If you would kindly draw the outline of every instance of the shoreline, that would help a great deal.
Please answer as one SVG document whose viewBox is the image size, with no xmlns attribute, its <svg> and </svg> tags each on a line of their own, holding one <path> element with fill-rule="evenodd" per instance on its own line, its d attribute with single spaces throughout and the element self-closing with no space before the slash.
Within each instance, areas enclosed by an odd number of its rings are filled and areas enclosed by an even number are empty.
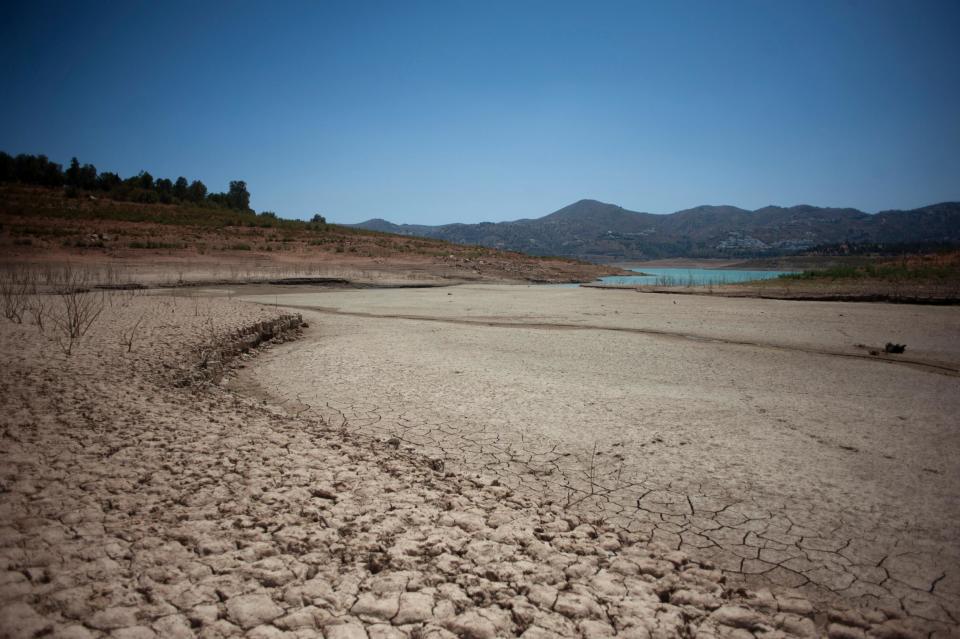
<svg viewBox="0 0 960 639">
<path fill-rule="evenodd" d="M 656 294 L 722 297 L 736 299 L 762 299 L 792 301 L 827 302 L 872 303 L 911 304 L 927 306 L 949 306 L 960 305 L 960 296 L 927 296 L 891 293 L 863 292 L 819 292 L 809 290 L 779 292 L 762 289 L 767 287 L 748 288 L 738 284 L 732 284 L 712 286 L 702 285 L 687 287 L 657 287 L 653 286 L 592 283 L 581 283 L 579 287 L 606 290 L 624 290 Z"/>
</svg>

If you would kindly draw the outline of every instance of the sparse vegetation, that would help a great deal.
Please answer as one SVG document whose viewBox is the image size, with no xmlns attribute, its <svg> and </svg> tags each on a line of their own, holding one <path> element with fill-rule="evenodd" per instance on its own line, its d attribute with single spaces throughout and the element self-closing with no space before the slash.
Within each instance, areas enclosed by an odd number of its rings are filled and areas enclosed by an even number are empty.
<svg viewBox="0 0 960 639">
<path fill-rule="evenodd" d="M 23 317 L 27 311 L 29 295 L 31 288 L 31 273 L 23 269 L 9 269 L 0 274 L 0 307 L 5 318 L 15 323 L 22 323 Z"/>
<path fill-rule="evenodd" d="M 920 256 L 909 256 L 893 261 L 855 265 L 839 265 L 821 269 L 810 269 L 799 273 L 779 275 L 782 280 L 810 280 L 871 279 L 889 281 L 947 281 L 960 279 L 960 252 L 956 251 L 951 253 L 944 253 Z"/>
<path fill-rule="evenodd" d="M 838 266 L 820 270 L 807 270 L 800 273 L 779 275 L 780 279 L 788 280 L 845 279 L 859 279 L 870 278 L 888 280 L 919 279 L 926 279 L 948 277 L 951 272 L 947 269 L 936 268 L 918 269 L 912 269 L 898 265 L 869 265 L 861 267 L 847 266 Z"/>
</svg>

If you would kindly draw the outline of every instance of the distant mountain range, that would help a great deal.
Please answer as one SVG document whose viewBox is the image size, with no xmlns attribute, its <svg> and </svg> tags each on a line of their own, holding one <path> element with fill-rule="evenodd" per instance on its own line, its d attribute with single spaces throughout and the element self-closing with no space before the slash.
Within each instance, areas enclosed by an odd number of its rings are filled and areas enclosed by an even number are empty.
<svg viewBox="0 0 960 639">
<path fill-rule="evenodd" d="M 585 199 L 574 203 L 544 217 L 496 223 L 452 224 L 437 226 L 394 224 L 382 219 L 372 219 L 352 226 L 377 231 L 441 239 L 462 244 L 474 244 L 534 254 L 573 257 L 598 262 L 676 257 L 755 257 L 798 253 L 823 245 L 842 243 L 864 244 L 931 243 L 960 244 L 960 202 L 948 202 L 906 211 L 894 210 L 871 214 L 849 208 L 825 208 L 803 205 L 788 207 L 770 206 L 751 211 L 732 206 L 701 206 L 664 215 L 636 212 L 611 204 Z"/>
</svg>

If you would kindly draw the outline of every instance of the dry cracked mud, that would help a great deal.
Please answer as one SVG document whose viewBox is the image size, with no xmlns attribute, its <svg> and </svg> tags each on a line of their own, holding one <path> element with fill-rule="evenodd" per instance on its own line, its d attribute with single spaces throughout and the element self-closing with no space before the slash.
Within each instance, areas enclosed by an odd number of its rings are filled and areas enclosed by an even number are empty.
<svg viewBox="0 0 960 639">
<path fill-rule="evenodd" d="M 720 570 L 733 582 L 755 588 L 798 589 L 820 609 L 849 604 L 894 610 L 930 629 L 956 628 L 960 613 L 960 440 L 955 417 L 960 411 L 960 314 L 955 308 L 694 298 L 583 289 L 473 286 L 421 291 L 371 291 L 280 296 L 279 303 L 295 306 L 314 324 L 303 341 L 276 350 L 238 377 L 237 386 L 285 406 L 289 413 L 322 420 L 440 460 L 459 472 L 481 471 L 520 494 L 683 552 Z M 909 344 L 904 357 L 870 355 L 871 348 L 891 340 Z"/>
<path fill-rule="evenodd" d="M 72 357 L 65 357 L 49 334 L 28 325 L 0 324 L 0 399 L 0 637 L 322 637 L 327 638 L 652 637 L 894 637 L 956 636 L 955 627 L 914 617 L 896 605 L 864 610 L 841 606 L 816 611 L 801 591 L 741 588 L 717 566 L 598 519 L 597 513 L 516 490 L 494 467 L 463 470 L 390 439 L 302 412 L 300 416 L 216 385 L 223 355 L 240 350 L 227 376 L 277 365 L 289 351 L 280 330 L 293 322 L 279 310 L 226 300 L 192 301 L 118 294 Z M 130 353 L 120 338 L 139 322 L 140 328 Z M 242 350 L 271 335 L 257 359 Z M 334 325 L 308 329 L 335 334 Z M 651 502 L 674 503 L 653 494 Z"/>
</svg>

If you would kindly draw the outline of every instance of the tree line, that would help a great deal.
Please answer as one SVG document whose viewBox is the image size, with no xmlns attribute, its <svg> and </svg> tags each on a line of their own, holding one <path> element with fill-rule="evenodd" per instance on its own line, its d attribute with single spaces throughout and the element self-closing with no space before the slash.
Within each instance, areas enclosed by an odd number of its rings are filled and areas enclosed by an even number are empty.
<svg viewBox="0 0 960 639">
<path fill-rule="evenodd" d="M 81 164 L 75 156 L 66 170 L 59 164 L 51 161 L 44 155 L 20 154 L 16 156 L 0 151 L 0 183 L 17 183 L 50 187 L 64 187 L 68 196 L 78 197 L 80 191 L 101 192 L 111 199 L 134 202 L 171 204 L 184 203 L 243 211 L 252 211 L 249 204 L 251 197 L 243 180 L 230 181 L 228 192 L 210 193 L 201 180 L 190 181 L 182 176 L 174 180 L 166 178 L 155 178 L 146 171 L 124 179 L 114 172 L 98 172 L 95 166 L 89 163 Z"/>
</svg>

